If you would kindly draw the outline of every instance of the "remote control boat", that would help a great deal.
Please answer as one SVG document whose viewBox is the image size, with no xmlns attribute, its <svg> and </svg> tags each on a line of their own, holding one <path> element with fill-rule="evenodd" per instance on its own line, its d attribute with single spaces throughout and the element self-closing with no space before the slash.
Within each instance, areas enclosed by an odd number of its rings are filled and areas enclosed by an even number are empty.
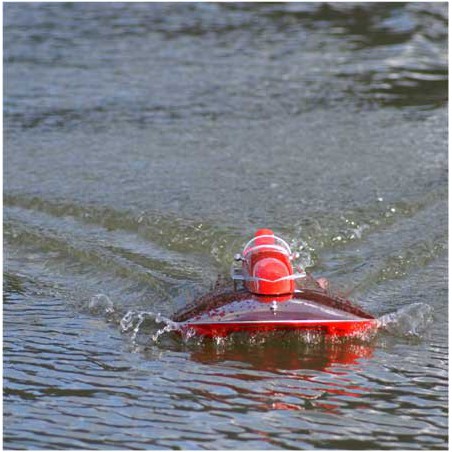
<svg viewBox="0 0 452 452">
<path fill-rule="evenodd" d="M 323 278 L 316 280 L 299 267 L 294 267 L 293 262 L 298 256 L 292 253 L 288 244 L 269 229 L 260 229 L 246 245 L 242 253 L 236 255 L 231 270 L 232 283 L 230 288 L 220 288 L 200 298 L 173 315 L 172 321 L 177 322 L 182 330 L 191 330 L 199 334 L 209 336 L 225 336 L 234 332 L 256 332 L 280 330 L 305 330 L 332 336 L 354 336 L 373 331 L 377 328 L 377 320 L 372 316 L 342 297 L 336 296 L 329 292 L 327 281 Z"/>
</svg>

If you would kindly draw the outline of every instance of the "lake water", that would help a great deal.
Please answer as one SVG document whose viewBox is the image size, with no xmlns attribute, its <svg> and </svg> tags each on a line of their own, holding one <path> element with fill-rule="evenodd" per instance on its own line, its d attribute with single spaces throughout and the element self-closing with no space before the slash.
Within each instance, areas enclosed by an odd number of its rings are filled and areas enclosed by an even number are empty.
<svg viewBox="0 0 452 452">
<path fill-rule="evenodd" d="M 4 5 L 4 380 L 4 448 L 14 449 L 446 449 L 448 444 L 448 302 L 447 3 L 341 4 L 232 4 L 10 3 Z M 227 275 L 231 259 L 258 227 L 271 227 L 291 243 L 316 276 L 325 276 L 370 312 L 386 319 L 387 327 L 369 342 L 310 342 L 294 334 L 212 341 L 181 337 L 161 330 L 166 324 L 154 315 L 168 316 L 197 295 L 207 292 L 219 275 Z"/>
</svg>

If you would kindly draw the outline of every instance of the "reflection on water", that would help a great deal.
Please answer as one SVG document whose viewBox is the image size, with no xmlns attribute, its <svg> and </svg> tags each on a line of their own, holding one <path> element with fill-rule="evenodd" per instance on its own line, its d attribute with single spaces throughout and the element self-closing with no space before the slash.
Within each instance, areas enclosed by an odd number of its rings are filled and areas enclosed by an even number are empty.
<svg viewBox="0 0 452 452">
<path fill-rule="evenodd" d="M 321 337 L 313 339 L 301 334 L 291 333 L 289 338 L 280 333 L 270 337 L 243 337 L 226 340 L 222 337 L 223 344 L 218 341 L 205 341 L 208 343 L 197 343 L 195 350 L 190 354 L 191 358 L 204 364 L 228 361 L 238 361 L 243 362 L 254 369 L 266 371 L 279 370 L 289 370 L 308 369 L 322 371 L 329 371 L 331 367 L 337 364 L 356 364 L 360 358 L 368 358 L 372 356 L 373 347 L 371 343 L 357 343 L 350 340 L 342 341 L 323 340 Z"/>
<path fill-rule="evenodd" d="M 447 138 L 447 3 L 152 3 L 8 3 L 4 10 L 4 115 L 5 123 L 4 250 L 4 443 L 6 448 L 80 449 L 445 449 L 448 441 L 447 224 L 448 173 Z M 167 319 L 181 306 L 209 290 L 220 275 L 227 275 L 232 256 L 258 227 L 270 227 L 293 244 L 315 275 L 328 277 L 334 287 L 360 302 L 365 310 L 384 320 L 385 329 L 369 342 L 333 343 L 293 336 L 210 341 L 176 335 Z"/>
</svg>

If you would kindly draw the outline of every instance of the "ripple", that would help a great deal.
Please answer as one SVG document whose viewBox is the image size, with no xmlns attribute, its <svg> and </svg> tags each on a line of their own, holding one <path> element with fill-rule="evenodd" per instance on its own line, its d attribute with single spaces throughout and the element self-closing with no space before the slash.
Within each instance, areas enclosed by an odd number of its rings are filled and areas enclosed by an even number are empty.
<svg viewBox="0 0 452 452">
<path fill-rule="evenodd" d="M 283 3 L 245 4 L 47 3 L 24 5 L 5 5 L 4 55 L 5 59 L 4 328 L 4 444 L 11 449 L 411 449 L 445 449 L 448 443 L 447 162 L 447 5 L 443 3 Z M 213 341 L 175 335 L 166 317 L 215 283 L 218 274 L 227 274 L 232 257 L 256 228 L 269 225 L 302 251 L 305 264 L 360 300 L 371 313 L 398 320 L 371 340 L 334 343 L 295 335 L 237 338 Z M 432 311 L 432 323 L 418 336 L 401 334 L 401 316 L 411 332 L 420 333 L 414 322 Z"/>
</svg>

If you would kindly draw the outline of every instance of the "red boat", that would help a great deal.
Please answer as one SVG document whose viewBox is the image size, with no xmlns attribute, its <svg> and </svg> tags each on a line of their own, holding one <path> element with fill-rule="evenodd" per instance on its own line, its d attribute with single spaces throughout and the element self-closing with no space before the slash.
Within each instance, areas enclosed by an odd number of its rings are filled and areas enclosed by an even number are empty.
<svg viewBox="0 0 452 452">
<path fill-rule="evenodd" d="M 299 267 L 294 271 L 293 261 L 298 257 L 292 253 L 288 244 L 269 229 L 260 229 L 255 234 L 254 238 L 248 242 L 242 253 L 235 256 L 236 263 L 231 270 L 232 283 L 230 288 L 220 288 L 202 297 L 173 315 L 172 321 L 178 322 L 181 330 L 191 330 L 204 336 L 225 336 L 234 332 L 256 332 L 280 330 L 302 330 L 332 336 L 359 336 L 376 331 L 377 321 L 374 317 L 344 298 L 331 294 L 324 279 L 316 280 Z"/>
</svg>

